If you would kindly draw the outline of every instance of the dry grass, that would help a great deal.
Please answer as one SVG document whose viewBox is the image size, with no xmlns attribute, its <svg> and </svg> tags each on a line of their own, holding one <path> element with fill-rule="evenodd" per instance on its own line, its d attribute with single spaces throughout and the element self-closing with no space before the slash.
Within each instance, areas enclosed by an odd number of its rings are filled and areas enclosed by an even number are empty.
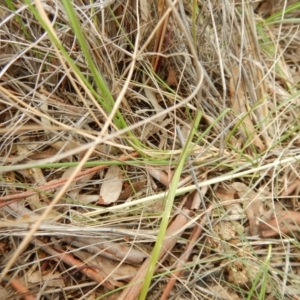
<svg viewBox="0 0 300 300">
<path fill-rule="evenodd" d="M 300 79 L 300 5 L 298 1 L 229 1 L 175 1 L 176 7 L 169 1 L 42 1 L 36 0 L 32 5 L 0 1 L 1 68 L 0 75 L 0 174 L 1 286 L 0 293 L 2 299 L 198 299 L 300 299 L 299 238 L 300 215 L 299 211 Z"/>
</svg>

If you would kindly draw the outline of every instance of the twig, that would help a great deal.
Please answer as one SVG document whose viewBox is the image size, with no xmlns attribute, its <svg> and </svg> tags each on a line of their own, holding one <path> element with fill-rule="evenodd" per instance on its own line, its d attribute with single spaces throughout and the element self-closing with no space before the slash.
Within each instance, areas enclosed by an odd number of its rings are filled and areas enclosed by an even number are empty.
<svg viewBox="0 0 300 300">
<path fill-rule="evenodd" d="M 280 234 L 291 234 L 294 232 L 299 232 L 300 220 L 300 214 L 299 212 L 291 211 L 283 211 L 285 212 L 280 212 L 277 216 L 266 223 L 261 223 L 260 230 L 260 236 L 264 238 L 268 238 L 276 236 Z"/>
<path fill-rule="evenodd" d="M 170 252 L 183 232 L 183 229 L 186 223 L 190 220 L 189 216 L 190 210 L 185 208 L 181 212 L 181 213 L 177 215 L 175 219 L 169 226 L 166 233 L 166 237 L 161 248 L 159 255 L 159 260 L 161 264 L 166 258 L 166 253 Z M 140 293 L 143 283 L 145 277 L 149 267 L 150 259 L 151 255 L 142 265 L 137 273 L 131 281 L 129 285 L 121 294 L 118 299 L 121 300 L 133 300 L 137 299 L 137 298 Z M 156 270 L 158 266 L 157 264 Z"/>
<path fill-rule="evenodd" d="M 7 205 L 12 203 L 12 202 L 27 198 L 43 191 L 45 191 L 44 192 L 53 190 L 58 188 L 65 184 L 68 179 L 69 178 L 63 178 L 56 181 L 48 183 L 38 188 L 38 191 L 28 191 L 16 194 L 0 197 L 0 208 Z M 98 166 L 88 169 L 77 174 L 74 179 L 75 180 L 79 179 L 91 173 L 96 172 L 105 168 L 109 166 L 106 165 L 100 165 L 102 166 Z M 125 161 L 133 157 L 139 156 L 137 152 L 135 152 L 129 155 L 123 156 L 122 156 L 117 160 L 121 161 Z"/>
<path fill-rule="evenodd" d="M 207 217 L 209 217 L 212 211 L 212 206 L 210 205 L 205 214 L 200 224 L 197 223 L 193 229 L 190 240 L 186 247 L 185 251 L 182 256 L 178 259 L 178 264 L 176 265 L 176 269 L 172 274 L 170 279 L 160 299 L 161 300 L 167 300 L 170 292 L 174 286 L 177 280 L 177 278 L 179 278 L 183 272 L 183 268 L 191 253 L 194 247 L 202 232 L 202 229 L 205 225 L 207 221 Z"/>
<path fill-rule="evenodd" d="M 71 255 L 67 253 L 61 253 L 47 245 L 42 241 L 38 239 L 34 239 L 31 243 L 38 247 L 42 248 L 42 250 L 55 257 L 60 259 L 65 263 L 76 268 L 88 277 L 97 282 L 101 284 L 110 290 L 114 289 L 115 285 L 119 287 L 123 285 L 122 284 L 116 281 L 112 280 L 107 280 L 104 275 L 100 274 L 100 270 L 97 272 L 92 268 L 88 266 L 83 262 L 77 259 L 76 259 Z"/>
<path fill-rule="evenodd" d="M 141 264 L 146 257 L 146 254 L 139 250 L 127 246 L 123 244 L 111 242 L 100 238 L 93 238 L 74 236 L 75 237 L 68 236 L 62 238 L 63 241 L 69 243 L 78 248 L 83 248 L 87 251 L 93 254 L 98 254 L 116 261 L 122 261 L 126 263 L 133 264 Z"/>
<path fill-rule="evenodd" d="M 35 300 L 35 298 L 27 287 L 25 287 L 23 283 L 19 280 L 17 278 L 13 278 L 9 280 L 10 285 L 19 293 L 24 300 Z"/>
<path fill-rule="evenodd" d="M 164 11 L 167 17 L 166 17 L 163 22 L 158 29 L 156 33 L 154 49 L 154 51 L 152 52 L 161 53 L 162 48 L 166 30 L 168 22 L 171 12 L 169 9 L 165 12 L 164 5 L 165 0 L 160 0 L 162 1 L 158 1 L 158 5 L 159 19 L 161 19 L 163 15 Z M 155 73 L 157 70 L 160 59 L 160 55 L 155 55 L 157 56 L 153 56 L 151 64 Z"/>
<path fill-rule="evenodd" d="M 285 197 L 290 195 L 291 193 L 295 191 L 295 189 L 299 186 L 300 182 L 299 178 L 298 180 L 297 178 L 290 186 L 281 193 L 281 197 Z"/>
</svg>

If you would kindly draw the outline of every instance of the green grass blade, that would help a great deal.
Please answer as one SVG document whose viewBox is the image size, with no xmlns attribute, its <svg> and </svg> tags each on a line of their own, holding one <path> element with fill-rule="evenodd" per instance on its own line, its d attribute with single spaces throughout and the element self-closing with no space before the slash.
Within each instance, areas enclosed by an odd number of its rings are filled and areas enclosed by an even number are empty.
<svg viewBox="0 0 300 300">
<path fill-rule="evenodd" d="M 92 85 L 82 73 L 73 60 L 69 55 L 64 47 L 58 38 L 52 32 L 38 12 L 36 8 L 33 6 L 29 0 L 26 0 L 26 3 L 33 14 L 41 25 L 47 32 L 51 41 L 57 48 L 62 54 L 64 58 L 74 72 L 78 75 L 85 85 L 97 100 L 104 108 L 107 113 L 110 113 L 114 104 L 114 99 L 109 90 L 104 80 L 99 72 L 96 67 L 90 54 L 81 28 L 79 22 L 72 4 L 69 0 L 64 0 L 63 3 L 65 6 L 66 11 L 81 48 L 83 52 L 88 63 L 88 66 L 94 78 L 96 85 L 99 89 L 102 94 L 103 95 L 99 96 L 98 92 L 94 89 Z M 127 126 L 126 122 L 121 113 L 118 110 L 116 114 L 113 119 L 116 126 L 120 129 L 126 128 Z M 128 143 L 137 147 L 142 145 L 132 132 L 128 132 Z"/>
<path fill-rule="evenodd" d="M 170 185 L 170 189 L 166 196 L 165 208 L 164 211 L 157 240 L 152 253 L 150 262 L 149 266 L 142 289 L 139 300 L 145 300 L 148 292 L 148 291 L 154 272 L 159 256 L 160 252 L 165 236 L 168 225 L 169 220 L 172 209 L 173 203 L 176 193 L 176 189 L 185 163 L 190 151 L 190 145 L 193 139 L 201 119 L 202 114 L 198 111 L 193 125 L 185 146 L 182 153 L 177 167 L 173 177 Z"/>
<path fill-rule="evenodd" d="M 33 40 L 32 39 L 32 38 L 26 27 L 23 22 L 21 17 L 20 16 L 16 14 L 15 16 L 16 20 L 20 26 L 24 34 L 29 41 Z M 5 0 L 6 3 L 8 7 L 11 11 L 15 12 L 15 7 L 12 1 L 10 0 Z"/>
</svg>

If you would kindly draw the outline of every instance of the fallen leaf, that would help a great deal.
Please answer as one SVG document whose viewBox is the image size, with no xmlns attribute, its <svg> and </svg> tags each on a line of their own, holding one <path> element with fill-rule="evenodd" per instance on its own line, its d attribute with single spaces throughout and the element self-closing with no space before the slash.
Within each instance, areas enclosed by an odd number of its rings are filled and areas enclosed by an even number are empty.
<svg viewBox="0 0 300 300">
<path fill-rule="evenodd" d="M 219 186 L 215 192 L 215 193 L 219 199 L 223 202 L 232 201 L 235 199 L 235 195 L 236 191 L 232 189 L 231 190 L 227 190 L 223 188 L 220 187 Z M 229 205 L 225 205 L 225 207 L 232 205 L 230 203 Z"/>
<path fill-rule="evenodd" d="M 228 288 L 227 287 L 223 287 L 219 284 L 215 284 L 217 285 L 209 286 L 208 285 L 209 290 L 214 293 L 216 298 L 218 299 L 227 300 L 239 300 L 240 298 L 240 296 L 236 294 L 236 293 L 232 291 Z"/>
<path fill-rule="evenodd" d="M 260 194 L 257 193 L 251 189 L 246 185 L 240 182 L 235 182 L 231 184 L 231 187 L 235 189 L 241 200 L 243 200 L 244 207 L 249 221 L 250 233 L 250 235 L 255 236 L 253 235 L 258 235 L 259 231 L 260 222 L 259 220 L 260 218 L 264 218 L 267 214 L 267 212 L 264 208 L 263 203 L 263 199 Z"/>
<path fill-rule="evenodd" d="M 183 233 L 185 226 L 190 220 L 191 216 L 191 212 L 188 209 L 182 208 L 181 213 L 176 216 L 169 225 L 167 229 L 163 243 L 160 249 L 158 260 L 159 262 L 155 268 L 156 271 L 158 267 L 167 257 L 166 254 L 171 252 L 173 248 L 180 238 Z M 137 299 L 140 292 L 142 288 L 143 282 L 149 268 L 149 266 L 151 259 L 150 255 L 144 262 L 141 266 L 136 274 L 133 278 L 128 286 L 122 292 L 119 298 L 121 300 L 130 300 Z"/>
<path fill-rule="evenodd" d="M 229 215 L 242 215 L 243 213 L 243 211 L 241 206 L 238 200 L 238 204 L 237 201 L 235 198 L 236 190 L 234 189 L 229 190 L 223 189 L 225 188 L 218 187 L 216 191 L 215 192 L 216 196 L 218 197 L 220 201 L 226 209 Z"/>
<path fill-rule="evenodd" d="M 274 12 L 274 7 L 275 1 L 257 1 L 256 6 L 254 6 L 255 12 L 263 17 L 267 17 L 273 14 Z"/>
<path fill-rule="evenodd" d="M 178 86 L 177 76 L 176 72 L 173 68 L 169 67 L 168 70 L 168 76 L 166 81 L 169 86 Z"/>
<path fill-rule="evenodd" d="M 122 191 L 122 173 L 119 167 L 117 166 L 112 166 L 108 168 L 108 169 L 103 182 L 100 189 L 100 197 L 101 199 L 96 203 L 98 204 L 107 205 L 115 202 L 119 197 Z"/>
<path fill-rule="evenodd" d="M 267 222 L 260 225 L 260 236 L 266 238 L 268 238 L 276 236 L 280 234 L 288 234 L 293 236 L 293 234 L 298 234 L 299 232 L 300 220 L 300 213 L 295 211 L 282 211 L 278 213 L 277 212 L 276 216 Z"/>
<path fill-rule="evenodd" d="M 148 171 L 151 176 L 167 187 L 169 187 L 169 184 L 172 178 L 168 173 L 163 170 L 151 168 L 148 168 Z"/>
<path fill-rule="evenodd" d="M 87 183 L 93 177 L 96 172 L 92 172 L 77 180 L 74 187 L 73 183 L 70 185 L 73 187 L 68 193 L 69 196 L 73 199 L 75 199 L 83 203 L 90 203 L 98 201 L 99 197 L 99 193 L 98 195 L 87 195 L 84 191 L 83 194 L 80 194 L 80 193 L 82 189 Z"/>
<path fill-rule="evenodd" d="M 28 281 L 33 284 L 38 283 L 45 282 L 48 287 L 60 287 L 60 288 L 65 286 L 64 280 L 62 278 L 61 274 L 58 272 L 53 272 L 55 273 L 50 272 L 47 274 L 41 274 L 41 271 L 37 271 L 32 273 L 28 276 Z"/>
<path fill-rule="evenodd" d="M 98 201 L 99 199 L 99 195 L 93 195 L 83 194 L 79 194 L 75 199 L 81 203 L 84 204 L 94 203 Z"/>
<path fill-rule="evenodd" d="M 86 264 L 97 269 L 101 269 L 106 276 L 110 279 L 116 280 L 118 281 L 122 280 L 126 281 L 130 281 L 131 279 L 137 272 L 138 271 L 136 267 L 126 264 L 125 263 L 121 264 L 118 262 L 112 261 L 112 260 L 99 255 L 92 255 L 89 253 L 85 251 L 79 250 L 80 251 L 75 251 L 74 254 L 76 256 L 81 260 L 86 262 Z"/>
<path fill-rule="evenodd" d="M 126 200 L 131 196 L 140 191 L 143 189 L 146 183 L 146 180 L 140 180 L 142 181 L 135 182 L 127 186 L 124 190 L 120 195 L 118 199 L 119 200 Z"/>
<path fill-rule="evenodd" d="M 78 248 L 83 248 L 90 253 L 94 254 L 98 254 L 112 260 L 119 261 L 123 261 L 127 263 L 134 264 L 141 264 L 148 255 L 143 252 L 130 246 L 126 246 L 126 244 L 122 243 L 116 243 L 97 238 L 93 237 L 94 238 L 80 237 L 72 236 L 74 237 L 64 237 L 63 240 L 65 242 L 70 243 Z"/>
</svg>

